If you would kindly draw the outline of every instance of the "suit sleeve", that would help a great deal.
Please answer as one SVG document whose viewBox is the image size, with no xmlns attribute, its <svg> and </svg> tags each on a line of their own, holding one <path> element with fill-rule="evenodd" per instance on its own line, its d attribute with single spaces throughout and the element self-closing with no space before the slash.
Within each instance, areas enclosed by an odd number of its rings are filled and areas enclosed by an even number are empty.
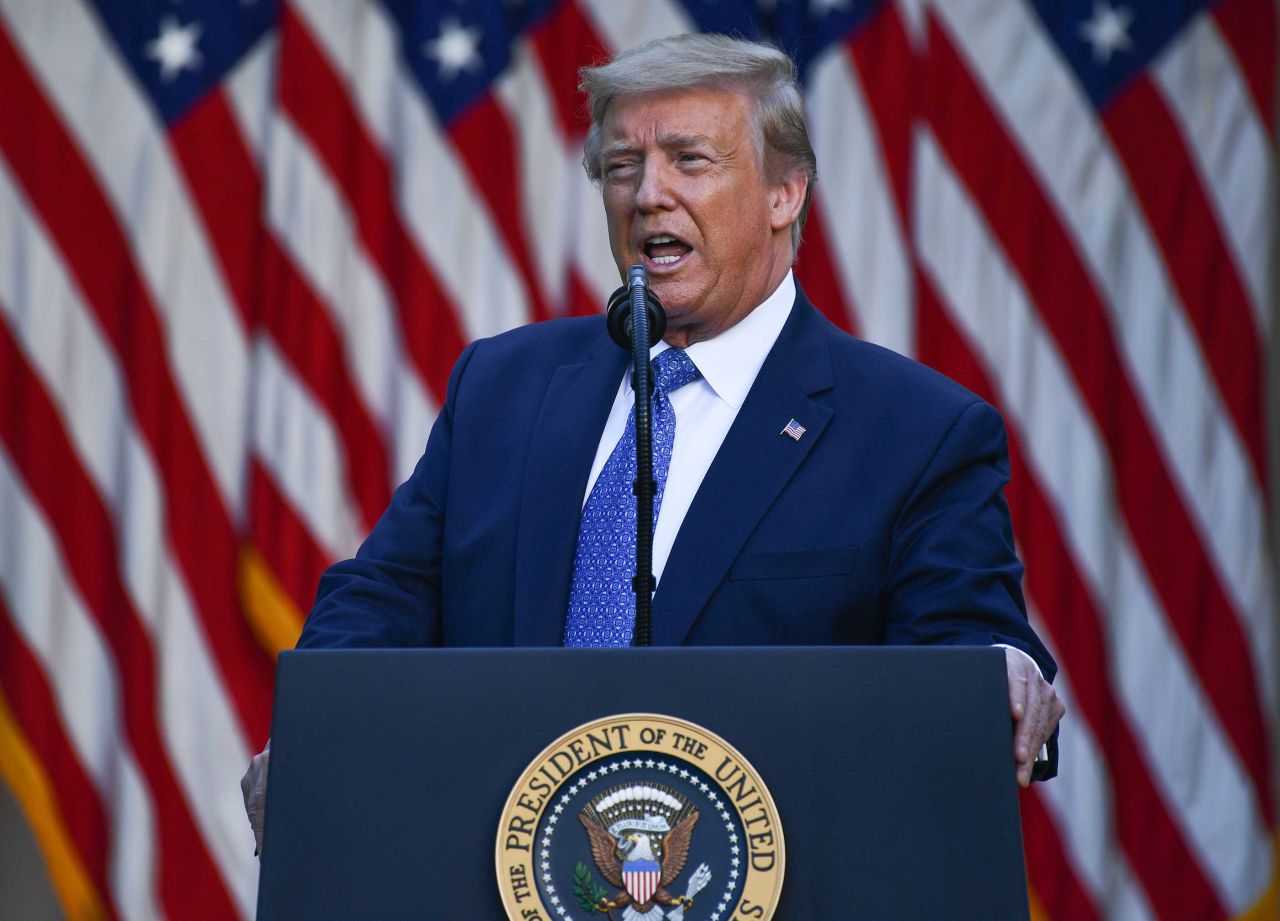
<svg viewBox="0 0 1280 921">
<path fill-rule="evenodd" d="M 908 498 L 894 527 L 893 546 L 886 591 L 886 643 L 900 644 L 1010 645 L 1033 657 L 1046 680 L 1053 681 L 1057 665 L 1028 623 L 1021 585 L 1023 567 L 1016 556 L 1009 510 L 1002 491 L 1009 482 L 1007 440 L 1002 422 L 994 407 L 977 400 L 963 410 L 941 440 Z M 1057 732 L 1049 744 L 1049 761 L 1038 763 L 1033 779 L 1047 779 L 1057 773 Z"/>
<path fill-rule="evenodd" d="M 1004 643 L 1031 655 L 1047 680 L 1052 681 L 1058 667 L 1028 622 L 1022 591 L 1022 564 L 1018 561 L 1004 488 L 1009 482 L 1008 443 L 1000 416 L 989 404 L 977 400 L 962 410 L 940 441 L 894 524 L 893 549 L 887 582 L 885 643 L 946 643 L 984 647 Z M 1057 773 L 1057 732 L 1049 744 L 1049 761 L 1037 764 L 1034 779 L 1045 780 Z"/>
<path fill-rule="evenodd" d="M 352 559 L 333 564 L 321 577 L 315 603 L 307 619 L 297 648 L 437 646 L 440 626 L 440 588 L 445 508 L 449 478 L 453 417 L 457 387 L 475 348 L 474 343 L 464 351 L 452 372 L 445 402 L 431 430 L 426 449 L 410 478 L 397 488 L 388 507 Z"/>
</svg>

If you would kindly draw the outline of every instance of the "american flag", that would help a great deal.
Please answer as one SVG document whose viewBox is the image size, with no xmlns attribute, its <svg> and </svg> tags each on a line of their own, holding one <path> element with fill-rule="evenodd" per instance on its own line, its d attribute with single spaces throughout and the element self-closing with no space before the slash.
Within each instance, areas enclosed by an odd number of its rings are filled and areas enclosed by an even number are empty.
<svg viewBox="0 0 1280 921">
<path fill-rule="evenodd" d="M 1012 506 L 1033 620 L 1064 669 L 1056 684 L 1067 703 L 1059 779 L 1022 795 L 1028 873 L 1036 921 L 1277 919 L 1276 826 L 1277 614 L 1269 545 L 1268 344 L 1276 341 L 1276 7 L 1271 0 L 493 0 L 0 0 L 0 774 L 47 866 L 47 887 L 69 918 L 251 918 L 258 874 L 237 780 L 267 736 L 275 651 L 293 644 L 325 563 L 351 553 L 421 452 L 452 362 L 467 341 L 548 316 L 598 312 L 616 283 L 600 202 L 578 164 L 586 126 L 576 69 L 648 38 L 697 29 L 770 37 L 794 53 L 802 71 L 820 177 L 797 273 L 809 296 L 845 329 L 925 361 L 997 403 L 1012 435 Z"/>
</svg>

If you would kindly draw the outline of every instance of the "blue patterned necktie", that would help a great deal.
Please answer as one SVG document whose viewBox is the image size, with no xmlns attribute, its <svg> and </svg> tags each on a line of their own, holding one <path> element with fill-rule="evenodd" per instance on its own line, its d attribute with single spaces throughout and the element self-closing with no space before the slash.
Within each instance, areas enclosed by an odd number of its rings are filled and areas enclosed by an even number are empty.
<svg viewBox="0 0 1280 921">
<path fill-rule="evenodd" d="M 634 411 L 632 407 L 623 434 L 600 473 L 582 513 L 564 641 L 566 647 L 628 646 L 632 640 L 635 610 L 632 578 L 635 573 L 636 545 L 636 501 L 632 488 L 636 475 Z M 657 520 L 671 460 L 676 420 L 668 394 L 699 377 L 699 371 L 682 349 L 668 348 L 652 360 L 654 391 L 651 398 L 654 459 L 654 522 Z"/>
</svg>

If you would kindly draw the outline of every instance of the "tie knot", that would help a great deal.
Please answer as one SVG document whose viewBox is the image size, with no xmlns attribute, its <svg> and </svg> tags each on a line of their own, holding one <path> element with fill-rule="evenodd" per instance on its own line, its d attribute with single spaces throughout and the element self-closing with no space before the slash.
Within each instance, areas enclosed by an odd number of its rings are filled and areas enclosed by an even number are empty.
<svg viewBox="0 0 1280 921">
<path fill-rule="evenodd" d="M 654 383 L 655 389 L 668 394 L 699 377 L 700 372 L 684 350 L 676 348 L 668 348 L 653 359 Z"/>
</svg>

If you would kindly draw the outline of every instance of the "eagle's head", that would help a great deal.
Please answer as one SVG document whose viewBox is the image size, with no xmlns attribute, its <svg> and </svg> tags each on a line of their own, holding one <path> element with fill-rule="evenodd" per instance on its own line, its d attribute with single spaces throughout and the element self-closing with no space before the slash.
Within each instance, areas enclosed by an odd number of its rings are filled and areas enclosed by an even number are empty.
<svg viewBox="0 0 1280 921">
<path fill-rule="evenodd" d="M 642 831 L 628 831 L 618 838 L 618 850 L 626 861 L 643 860 L 656 860 L 651 836 L 647 833 Z"/>
</svg>

